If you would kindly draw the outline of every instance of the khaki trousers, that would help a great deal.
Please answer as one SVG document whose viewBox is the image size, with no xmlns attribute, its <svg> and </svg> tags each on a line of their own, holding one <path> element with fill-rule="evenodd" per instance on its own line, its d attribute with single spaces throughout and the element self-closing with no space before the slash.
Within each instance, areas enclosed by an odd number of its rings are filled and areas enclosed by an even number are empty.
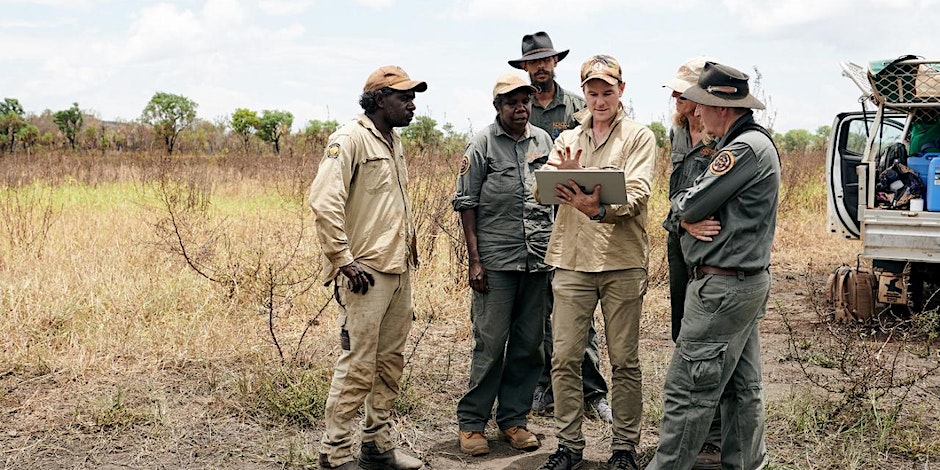
<svg viewBox="0 0 940 470">
<path fill-rule="evenodd" d="M 581 365 L 595 308 L 600 303 L 603 316 L 612 375 L 610 383 L 611 406 L 613 413 L 611 450 L 635 450 L 640 438 L 640 423 L 642 415 L 642 379 L 638 355 L 639 323 L 643 299 L 647 286 L 647 275 L 644 269 L 632 269 L 590 273 L 556 269 L 553 281 L 554 305 L 552 314 L 554 355 L 552 359 L 552 379 L 555 401 L 556 436 L 560 445 L 575 449 L 584 449 L 585 441 L 581 428 L 584 416 Z"/>
<path fill-rule="evenodd" d="M 355 294 L 348 290 L 344 276 L 338 276 L 337 300 L 339 311 L 340 343 L 343 350 L 335 365 L 325 411 L 325 430 L 321 439 L 321 453 L 326 455 L 331 466 L 338 466 L 353 459 L 352 447 L 359 409 L 364 405 L 365 417 L 361 434 L 361 442 L 374 442 L 381 453 L 396 447 L 396 443 L 391 431 L 390 415 L 399 391 L 399 384 L 404 363 L 402 351 L 412 324 L 414 310 L 410 270 L 400 275 L 381 273 L 364 266 L 374 277 L 375 283 L 366 294 Z"/>
</svg>

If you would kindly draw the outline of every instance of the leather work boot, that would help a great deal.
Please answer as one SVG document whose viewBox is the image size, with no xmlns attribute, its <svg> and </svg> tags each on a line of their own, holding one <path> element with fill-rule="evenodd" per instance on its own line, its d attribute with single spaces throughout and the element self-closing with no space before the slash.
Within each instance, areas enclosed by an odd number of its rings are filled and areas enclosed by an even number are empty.
<svg viewBox="0 0 940 470">
<path fill-rule="evenodd" d="M 472 431 L 465 431 L 461 430 L 459 433 L 459 445 L 461 452 L 473 456 L 481 456 L 489 453 L 490 449 L 484 434 L 482 432 Z"/>
<path fill-rule="evenodd" d="M 326 454 L 320 453 L 319 456 L 319 465 L 322 470 L 360 470 L 360 468 L 355 460 L 351 460 L 343 463 L 337 466 L 331 466 L 329 462 Z"/>
<path fill-rule="evenodd" d="M 538 470 L 575 470 L 581 467 L 583 457 L 581 451 L 568 448 L 564 446 L 559 446 L 555 452 L 549 456 L 546 462 L 540 466 Z"/>
<path fill-rule="evenodd" d="M 613 422 L 612 410 L 609 403 L 605 397 L 601 397 L 590 401 L 586 404 L 586 413 L 588 417 L 599 419 L 609 424 Z"/>
<path fill-rule="evenodd" d="M 523 426 L 514 426 L 502 431 L 503 438 L 508 441 L 511 447 L 518 450 L 531 451 L 538 449 L 540 447 L 540 443 L 537 437 Z"/>
<path fill-rule="evenodd" d="M 391 449 L 385 452 L 379 452 L 374 442 L 363 442 L 358 463 L 361 468 L 367 470 L 417 470 L 423 467 L 423 461 L 408 455 L 396 449 Z"/>
<path fill-rule="evenodd" d="M 713 444 L 705 443 L 700 452 L 696 457 L 691 470 L 721 470 L 721 449 Z"/>
<path fill-rule="evenodd" d="M 636 455 L 635 451 L 625 450 L 618 450 L 613 452 L 612 456 L 608 461 L 608 470 L 638 470 L 638 466 L 636 460 Z"/>
</svg>

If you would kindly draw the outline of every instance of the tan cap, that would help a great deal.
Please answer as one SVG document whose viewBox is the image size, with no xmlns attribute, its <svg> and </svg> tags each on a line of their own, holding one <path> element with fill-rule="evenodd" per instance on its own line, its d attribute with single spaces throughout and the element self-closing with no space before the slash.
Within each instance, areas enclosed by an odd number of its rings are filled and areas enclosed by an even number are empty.
<svg viewBox="0 0 940 470">
<path fill-rule="evenodd" d="M 621 68 L 616 59 L 608 55 L 595 55 L 584 62 L 581 68 L 581 84 L 582 86 L 592 79 L 601 79 L 610 84 L 615 85 L 622 82 L 622 73 Z"/>
<path fill-rule="evenodd" d="M 682 93 L 697 83 L 706 62 L 709 61 L 714 62 L 714 59 L 704 56 L 697 56 L 688 60 L 681 65 L 676 72 L 675 77 L 664 83 L 663 86 L 671 89 L 677 92 Z"/>
<path fill-rule="evenodd" d="M 417 92 L 424 92 L 427 88 L 427 84 L 422 81 L 411 80 L 407 73 L 400 66 L 383 66 L 371 73 L 367 80 L 363 89 L 364 92 L 373 92 L 386 87 L 401 91 L 408 91 L 413 90 Z"/>
<path fill-rule="evenodd" d="M 521 77 L 514 73 L 507 73 L 499 77 L 493 89 L 493 97 L 494 99 L 499 95 L 507 94 L 520 88 L 526 88 L 531 93 L 536 93 L 537 89 L 529 84 Z"/>
</svg>

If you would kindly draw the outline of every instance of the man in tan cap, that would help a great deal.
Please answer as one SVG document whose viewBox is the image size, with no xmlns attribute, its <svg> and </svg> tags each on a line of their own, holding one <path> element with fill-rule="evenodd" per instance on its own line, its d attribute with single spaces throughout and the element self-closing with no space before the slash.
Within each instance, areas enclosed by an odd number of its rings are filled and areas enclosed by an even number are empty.
<svg viewBox="0 0 940 470">
<path fill-rule="evenodd" d="M 695 179 L 705 171 L 716 153 L 715 148 L 717 140 L 704 131 L 703 124 L 700 116 L 695 115 L 697 103 L 681 97 L 682 93 L 696 84 L 708 57 L 698 56 L 685 61 L 677 70 L 676 74 L 663 85 L 670 90 L 675 103 L 675 111 L 669 135 L 670 140 L 672 169 L 669 186 L 670 197 L 693 185 Z M 667 232 L 667 256 L 669 271 L 672 337 L 674 342 L 678 337 L 683 316 L 690 267 L 684 260 L 680 240 L 683 229 L 692 233 L 699 233 L 705 236 L 712 235 L 718 223 L 712 219 L 706 219 L 695 224 L 687 224 L 684 228 L 674 224 L 670 213 L 662 223 Z M 707 438 L 691 470 L 721 470 L 720 446 L 721 440 L 720 411 L 712 422 Z"/>
<path fill-rule="evenodd" d="M 462 452 L 471 455 L 484 455 L 490 451 L 483 431 L 497 402 L 495 419 L 502 436 L 513 448 L 530 451 L 539 448 L 538 438 L 526 428 L 531 397 L 542 370 L 542 344 L 545 319 L 550 308 L 550 284 L 552 268 L 543 261 L 552 226 L 553 212 L 550 206 L 540 205 L 531 192 L 535 171 L 544 165 L 552 148 L 551 138 L 546 132 L 528 123 L 535 88 L 513 72 L 498 78 L 493 90 L 493 105 L 497 112 L 495 121 L 474 135 L 461 162 L 453 206 L 460 214 L 469 259 L 468 280 L 473 292 L 470 317 L 473 325 L 474 343 L 468 389 L 458 403 L 459 445 Z"/>
<path fill-rule="evenodd" d="M 508 62 L 511 66 L 527 71 L 532 85 L 537 89 L 533 102 L 530 123 L 548 132 L 554 141 L 562 131 L 576 127 L 579 123 L 573 116 L 585 107 L 585 100 L 578 95 L 562 88 L 555 79 L 555 66 L 568 55 L 569 50 L 556 51 L 548 34 L 542 31 L 522 36 L 522 57 Z M 608 387 L 599 369 L 599 353 L 594 325 L 589 328 L 589 337 L 582 364 L 582 373 L 585 407 L 589 415 L 596 417 L 608 423 L 612 423 L 612 412 L 607 399 Z M 551 383 L 552 332 L 550 320 L 547 318 L 544 345 L 545 366 L 533 397 L 532 409 L 536 414 L 552 413 L 554 401 Z"/>
<path fill-rule="evenodd" d="M 656 150 L 655 138 L 650 128 L 629 119 L 621 101 L 625 86 L 619 61 L 608 55 L 597 55 L 588 59 L 581 67 L 581 82 L 587 105 L 587 113 L 576 128 L 563 132 L 555 142 L 555 151 L 548 164 L 559 169 L 574 170 L 597 168 L 622 170 L 627 199 L 622 203 L 601 205 L 599 185 L 584 193 L 576 183 L 538 189 L 539 194 L 554 193 L 560 205 L 545 259 L 556 268 L 553 281 L 554 303 L 552 314 L 554 354 L 552 360 L 552 382 L 555 394 L 555 419 L 558 448 L 539 469 L 544 470 L 572 470 L 580 467 L 586 441 L 581 427 L 584 415 L 581 376 L 581 361 L 596 307 L 601 306 L 611 367 L 611 399 L 613 414 L 611 430 L 611 455 L 607 467 L 612 470 L 636 470 L 636 448 L 639 444 L 642 413 L 642 375 L 639 362 L 639 323 L 646 288 L 649 250 L 646 226 Z"/>
<path fill-rule="evenodd" d="M 402 350 L 410 329 L 414 312 L 411 273 L 417 262 L 415 229 L 410 201 L 405 191 L 407 175 L 401 140 L 394 128 L 407 126 L 413 118 L 415 93 L 427 90 L 426 82 L 412 80 L 399 66 L 385 66 L 376 70 L 368 77 L 359 101 L 364 113 L 332 134 L 310 190 L 309 202 L 314 212 L 323 258 L 324 282 L 332 283 L 339 310 L 339 341 L 342 351 L 336 362 L 325 410 L 325 430 L 322 435 L 319 462 L 322 469 L 419 469 L 424 462 L 399 451 L 391 430 L 391 411 L 398 395 L 403 366 Z M 352 448 L 358 413 L 364 403 L 365 427 L 361 432 L 362 446 L 357 465 Z"/>
<path fill-rule="evenodd" d="M 779 156 L 769 132 L 754 121 L 752 110 L 765 108 L 762 102 L 749 93 L 748 76 L 733 68 L 707 61 L 696 84 L 683 91 L 681 97 L 697 103 L 696 114 L 702 117 L 704 131 L 718 138 L 717 153 L 692 186 L 671 196 L 670 223 L 683 227 L 681 243 L 684 259 L 691 269 L 682 322 L 664 386 L 664 404 L 659 447 L 647 470 L 692 468 L 709 432 L 709 428 L 720 404 L 722 430 L 720 462 L 721 469 L 751 470 L 765 467 L 767 460 L 759 333 L 759 322 L 765 315 L 771 280 L 769 268 L 779 197 L 780 171 Z M 720 224 L 712 235 L 702 236 L 684 227 L 711 218 Z"/>
</svg>

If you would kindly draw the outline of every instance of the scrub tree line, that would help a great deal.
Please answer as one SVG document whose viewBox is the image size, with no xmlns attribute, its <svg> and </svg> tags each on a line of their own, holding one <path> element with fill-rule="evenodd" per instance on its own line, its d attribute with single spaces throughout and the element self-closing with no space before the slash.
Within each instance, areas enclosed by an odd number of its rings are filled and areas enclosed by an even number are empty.
<svg viewBox="0 0 940 470">
<path fill-rule="evenodd" d="M 79 152 L 151 152 L 207 154 L 211 155 L 237 153 L 253 155 L 318 151 L 325 145 L 328 138 L 340 125 L 336 120 L 310 120 L 298 131 L 293 131 L 294 115 L 286 110 L 254 110 L 238 107 L 232 114 L 209 121 L 197 116 L 198 103 L 182 95 L 157 91 L 144 108 L 139 118 L 131 121 L 104 121 L 91 111 L 81 109 L 77 101 L 70 108 L 54 111 L 48 109 L 38 114 L 27 113 L 17 98 L 5 98 L 0 104 L 0 154 L 70 151 Z M 441 126 L 428 116 L 419 116 L 402 133 L 410 151 L 431 152 L 463 151 L 469 135 L 459 131 L 449 122 Z"/>
</svg>

